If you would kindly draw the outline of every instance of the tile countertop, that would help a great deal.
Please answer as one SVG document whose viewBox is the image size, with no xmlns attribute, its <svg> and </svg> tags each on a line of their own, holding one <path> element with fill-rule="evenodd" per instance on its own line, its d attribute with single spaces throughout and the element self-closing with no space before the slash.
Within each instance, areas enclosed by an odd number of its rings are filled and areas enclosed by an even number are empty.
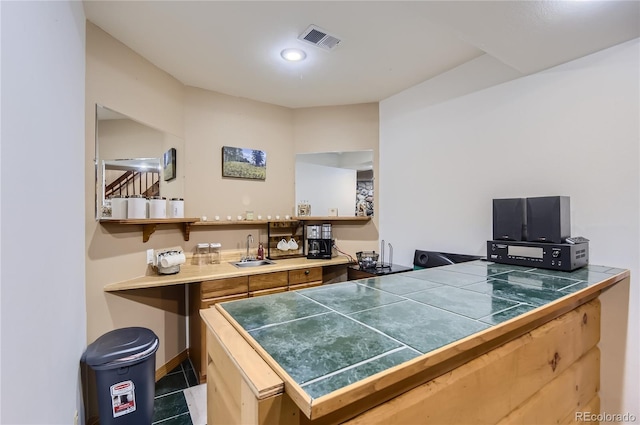
<svg viewBox="0 0 640 425">
<path fill-rule="evenodd" d="M 168 286 L 179 284 L 183 284 L 242 276 L 308 268 L 350 264 L 351 260 L 347 256 L 339 255 L 325 260 L 309 259 L 305 257 L 286 259 L 275 259 L 273 264 L 254 267 L 246 267 L 240 268 L 235 266 L 230 262 L 222 262 L 218 264 L 199 265 L 183 264 L 179 273 L 171 275 L 160 275 L 156 274 L 138 277 L 130 280 L 107 284 L 104 288 L 104 292 L 113 292 L 125 290 Z"/>
<path fill-rule="evenodd" d="M 572 272 L 563 272 L 504 265 L 481 260 L 453 265 L 370 278 L 219 304 L 217 308 L 225 312 L 260 345 L 307 394 L 312 400 L 451 343 L 470 336 L 572 294 L 578 296 L 610 286 L 628 275 L 628 270 L 590 265 Z"/>
</svg>

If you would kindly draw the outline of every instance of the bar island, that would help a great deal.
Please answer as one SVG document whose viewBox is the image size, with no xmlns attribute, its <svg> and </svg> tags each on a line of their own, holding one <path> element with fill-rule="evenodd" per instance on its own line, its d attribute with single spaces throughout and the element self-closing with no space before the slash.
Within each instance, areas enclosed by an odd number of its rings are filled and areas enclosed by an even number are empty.
<svg viewBox="0 0 640 425">
<path fill-rule="evenodd" d="M 207 424 L 348 424 L 573 423 L 576 411 L 598 412 L 600 312 L 599 293 L 629 277 L 628 270 L 592 265 L 570 272 L 526 268 L 483 261 L 472 262 L 351 281 L 261 297 L 221 303 L 200 312 L 207 327 Z"/>
</svg>

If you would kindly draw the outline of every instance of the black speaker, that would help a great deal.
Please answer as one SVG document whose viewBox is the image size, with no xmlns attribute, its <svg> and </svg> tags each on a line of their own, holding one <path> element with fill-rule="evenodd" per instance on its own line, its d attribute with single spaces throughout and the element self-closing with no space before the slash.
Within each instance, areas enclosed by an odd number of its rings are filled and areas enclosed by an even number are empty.
<svg viewBox="0 0 640 425">
<path fill-rule="evenodd" d="M 493 240 L 525 241 L 527 232 L 526 225 L 526 219 L 525 198 L 511 198 L 509 199 L 493 199 Z"/>
<path fill-rule="evenodd" d="M 539 242 L 563 243 L 566 238 L 570 236 L 571 232 L 570 215 L 570 198 L 567 196 L 552 196 L 548 197 L 535 197 L 526 199 L 526 209 L 528 236 L 528 241 Z"/>
</svg>

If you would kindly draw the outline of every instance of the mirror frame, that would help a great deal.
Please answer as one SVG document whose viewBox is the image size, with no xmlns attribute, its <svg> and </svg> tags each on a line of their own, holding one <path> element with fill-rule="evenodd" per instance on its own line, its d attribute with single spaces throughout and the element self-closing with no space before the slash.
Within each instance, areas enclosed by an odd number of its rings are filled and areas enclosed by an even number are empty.
<svg viewBox="0 0 640 425">
<path fill-rule="evenodd" d="M 357 199 L 358 195 L 358 185 L 361 180 L 358 179 L 358 174 L 362 172 L 367 172 L 371 173 L 371 182 L 373 183 L 375 178 L 373 161 L 375 157 L 375 153 L 373 149 L 354 149 L 356 150 L 312 152 L 299 152 L 295 154 L 295 159 L 294 163 L 296 182 L 298 179 L 298 167 L 302 164 L 306 163 L 331 168 L 335 168 L 347 170 L 353 170 L 356 172 L 355 181 L 356 185 L 353 188 L 353 204 L 349 214 L 345 214 L 340 207 L 337 212 L 338 217 L 347 217 L 356 216 L 358 205 Z M 303 199 L 298 199 L 298 187 L 295 187 L 294 204 L 299 205 L 304 198 L 305 204 L 309 201 L 305 196 L 307 195 L 299 194 Z M 375 186 L 371 189 L 373 192 L 373 203 L 370 212 L 372 213 L 365 215 L 371 217 L 374 215 L 375 197 Z M 312 160 L 307 161 L 301 159 L 305 157 L 312 158 L 316 154 L 317 161 Z M 312 201 L 311 204 L 311 216 L 315 215 Z M 365 161 L 360 160 L 363 155 L 366 155 Z M 342 156 L 351 158 L 344 160 Z M 327 214 L 319 214 L 324 217 Z"/>
<path fill-rule="evenodd" d="M 100 131 L 100 111 L 105 110 L 119 115 L 135 123 L 160 133 L 164 136 L 163 142 L 158 149 L 157 155 L 142 155 L 146 157 L 158 158 L 160 163 L 159 184 L 166 187 L 160 192 L 163 197 L 184 197 L 184 174 L 180 173 L 172 182 L 165 182 L 163 179 L 164 172 L 163 165 L 163 156 L 165 151 L 170 147 L 177 149 L 180 156 L 184 151 L 184 140 L 180 137 L 149 125 L 141 121 L 135 119 L 114 109 L 95 102 L 94 113 L 94 150 L 95 154 L 94 159 L 94 215 L 96 221 L 107 220 L 110 218 L 102 216 L 102 208 L 104 191 L 103 187 L 104 183 L 103 164 L 104 161 L 127 160 L 137 159 L 138 160 L 145 158 L 131 158 L 132 155 L 115 155 L 119 158 L 102 158 L 101 155 L 99 135 Z"/>
</svg>

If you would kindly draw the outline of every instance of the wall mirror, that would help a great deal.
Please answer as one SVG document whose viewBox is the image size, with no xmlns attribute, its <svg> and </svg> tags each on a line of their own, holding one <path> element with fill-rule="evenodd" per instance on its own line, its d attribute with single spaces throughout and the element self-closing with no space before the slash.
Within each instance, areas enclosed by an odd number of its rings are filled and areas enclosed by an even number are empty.
<svg viewBox="0 0 640 425">
<path fill-rule="evenodd" d="M 181 163 L 184 142 L 177 136 L 152 128 L 118 112 L 100 105 L 96 105 L 96 134 L 95 138 L 96 166 L 96 219 L 111 219 L 110 197 L 140 195 L 147 197 L 160 196 L 168 198 L 184 196 L 184 181 Z M 177 165 L 176 178 L 168 181 L 164 178 L 163 154 L 173 147 L 176 151 Z"/>
<path fill-rule="evenodd" d="M 328 216 L 332 215 L 345 216 L 354 216 L 359 215 L 372 216 L 374 211 L 373 158 L 373 150 L 357 151 L 302 153 L 296 155 L 295 166 L 295 195 L 296 205 L 309 203 L 311 216 Z"/>
</svg>

